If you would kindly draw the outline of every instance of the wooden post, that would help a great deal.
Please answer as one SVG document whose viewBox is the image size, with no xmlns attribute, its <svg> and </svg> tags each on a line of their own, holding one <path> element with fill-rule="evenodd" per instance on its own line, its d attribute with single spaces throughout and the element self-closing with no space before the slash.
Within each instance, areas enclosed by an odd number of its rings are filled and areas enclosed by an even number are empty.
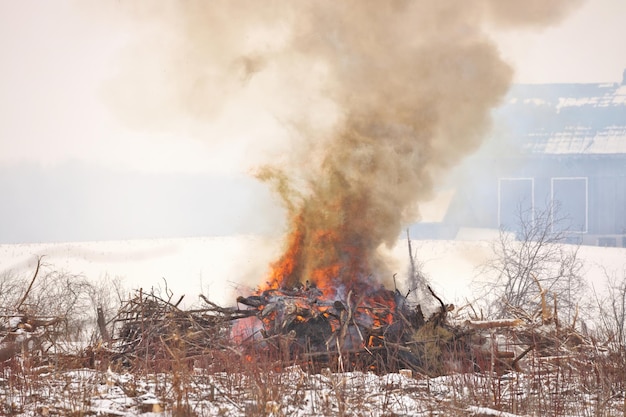
<svg viewBox="0 0 626 417">
<path fill-rule="evenodd" d="M 98 307 L 97 310 L 97 323 L 102 339 L 105 344 L 109 344 L 109 343 L 111 339 L 106 327 L 106 322 L 104 314 L 102 307 Z"/>
</svg>

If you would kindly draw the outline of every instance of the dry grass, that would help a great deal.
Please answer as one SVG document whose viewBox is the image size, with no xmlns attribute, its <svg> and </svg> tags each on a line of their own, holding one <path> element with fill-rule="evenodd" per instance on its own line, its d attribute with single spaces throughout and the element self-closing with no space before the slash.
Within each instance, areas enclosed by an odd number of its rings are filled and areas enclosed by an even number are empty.
<svg viewBox="0 0 626 417">
<path fill-rule="evenodd" d="M 439 415 L 480 416 L 509 414 L 520 416 L 626 416 L 624 363 L 624 350 L 587 349 L 561 356 L 541 357 L 532 352 L 521 361 L 522 372 L 457 372 L 454 367 L 454 352 L 449 352 L 447 357 L 451 368 L 442 376 L 430 377 L 414 372 L 408 378 L 406 373 L 374 374 L 365 369 L 348 372 L 326 369 L 317 372 L 305 362 L 287 364 L 279 351 L 259 348 L 256 352 L 237 349 L 220 349 L 191 362 L 185 358 L 185 346 L 163 346 L 172 355 L 154 364 L 154 371 L 144 367 L 112 370 L 102 364 L 96 369 L 68 369 L 76 364 L 70 361 L 40 367 L 38 354 L 26 352 L 13 358 L 3 365 L 0 384 L 0 413 L 4 415 L 24 416 L 39 415 L 135 415 L 150 411 L 163 411 L 173 416 L 382 416 Z"/>
</svg>

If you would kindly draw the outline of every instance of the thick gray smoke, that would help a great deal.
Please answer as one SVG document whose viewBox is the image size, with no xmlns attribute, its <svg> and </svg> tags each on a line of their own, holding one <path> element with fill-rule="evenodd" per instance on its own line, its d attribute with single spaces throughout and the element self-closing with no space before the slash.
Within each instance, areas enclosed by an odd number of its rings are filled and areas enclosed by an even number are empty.
<svg viewBox="0 0 626 417">
<path fill-rule="evenodd" d="M 244 124 L 254 111 L 270 111 L 290 135 L 282 155 L 259 168 L 258 177 L 272 183 L 285 201 L 291 224 L 287 250 L 274 266 L 271 281 L 277 285 L 291 285 L 300 280 L 345 280 L 386 273 L 376 250 L 382 244 L 394 244 L 404 226 L 418 217 L 417 204 L 430 198 L 439 177 L 480 145 L 490 126 L 490 113 L 507 91 L 514 71 L 500 58 L 497 48 L 485 33 L 486 24 L 499 27 L 544 26 L 559 21 L 579 0 L 453 0 L 231 1 L 126 2 L 122 7 L 145 23 L 150 37 L 127 57 L 128 67 L 110 87 L 108 99 L 130 124 L 167 128 L 183 120 L 214 122 L 227 112 L 242 114 L 232 122 Z M 147 57 L 147 65 L 138 65 L 140 57 Z M 250 150 L 256 146 L 251 135 Z"/>
</svg>

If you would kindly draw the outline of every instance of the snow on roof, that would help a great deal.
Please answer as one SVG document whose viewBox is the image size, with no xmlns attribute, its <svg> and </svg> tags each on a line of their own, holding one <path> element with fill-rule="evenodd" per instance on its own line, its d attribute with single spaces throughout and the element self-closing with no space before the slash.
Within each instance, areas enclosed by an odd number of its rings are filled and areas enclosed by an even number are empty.
<svg viewBox="0 0 626 417">
<path fill-rule="evenodd" d="M 542 85 L 516 85 L 512 90 L 506 103 L 497 114 L 497 119 L 507 127 L 515 141 L 525 150 L 534 154 L 586 154 L 593 155 L 626 154 L 626 84 L 544 84 Z"/>
<path fill-rule="evenodd" d="M 524 148 L 532 153 L 555 154 L 591 154 L 595 155 L 610 154 L 626 154 L 626 127 L 611 126 L 601 131 L 594 132 L 589 129 L 569 129 L 562 132 L 555 132 L 542 134 L 538 133 L 530 134 L 528 142 Z"/>
</svg>

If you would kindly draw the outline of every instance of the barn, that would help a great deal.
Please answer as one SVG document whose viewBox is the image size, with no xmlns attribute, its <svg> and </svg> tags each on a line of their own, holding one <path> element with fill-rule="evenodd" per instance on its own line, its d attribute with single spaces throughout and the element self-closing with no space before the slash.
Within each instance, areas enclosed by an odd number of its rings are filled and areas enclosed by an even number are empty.
<svg viewBox="0 0 626 417">
<path fill-rule="evenodd" d="M 504 229 L 514 231 L 519 228 L 520 220 L 531 221 L 540 213 L 554 212 L 554 227 L 566 231 L 569 242 L 590 245 L 626 247 L 626 70 L 621 83 L 593 84 L 548 84 L 514 85 L 500 109 L 495 110 L 493 134 L 490 139 L 453 174 L 447 189 L 453 190 L 439 221 L 423 221 L 409 228 L 413 238 L 453 238 L 463 229 Z"/>
</svg>

